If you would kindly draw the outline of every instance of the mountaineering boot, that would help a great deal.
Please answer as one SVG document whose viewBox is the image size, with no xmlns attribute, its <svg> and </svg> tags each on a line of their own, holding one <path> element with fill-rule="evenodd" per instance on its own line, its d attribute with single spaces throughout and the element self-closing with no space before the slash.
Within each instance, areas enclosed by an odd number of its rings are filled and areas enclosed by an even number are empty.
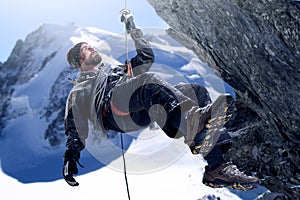
<svg viewBox="0 0 300 200">
<path fill-rule="evenodd" d="M 205 125 L 205 121 L 206 121 L 210 118 L 211 112 L 210 114 L 211 104 L 210 104 L 205 107 L 201 108 L 197 106 L 194 106 L 186 113 L 185 117 L 187 125 L 186 137 L 185 138 L 185 143 L 189 145 L 189 146 L 193 146 L 194 144 L 194 139 L 197 134 L 198 133 L 203 129 Z"/>
<path fill-rule="evenodd" d="M 208 166 L 205 167 L 205 171 L 202 182 L 206 185 L 210 187 L 217 188 L 226 187 L 231 189 L 242 190 L 246 191 L 257 187 L 258 185 L 258 178 L 257 178 L 253 176 L 248 176 L 242 172 L 234 165 L 230 162 L 226 162 L 228 163 L 222 163 L 216 167 L 212 167 Z"/>
<path fill-rule="evenodd" d="M 226 123 L 230 120 L 234 112 L 234 100 L 232 96 L 227 94 L 222 94 L 211 104 L 210 104 L 205 107 L 200 109 L 200 112 L 192 112 L 192 114 L 189 114 L 187 118 L 188 127 L 187 131 L 186 142 L 190 147 L 194 154 L 201 154 L 205 156 L 209 153 L 217 142 L 221 134 L 225 128 Z M 201 145 L 196 136 L 199 136 L 200 131 L 204 129 L 206 130 L 202 133 Z"/>
<path fill-rule="evenodd" d="M 232 144 L 232 140 L 230 135 L 229 134 L 228 130 L 224 127 L 218 131 L 221 132 L 217 134 L 221 134 L 220 135 L 216 143 L 212 149 L 212 150 L 215 148 L 220 148 L 220 152 L 222 153 L 226 153 L 231 148 Z M 194 139 L 196 145 L 190 146 L 191 151 L 194 155 L 203 153 L 201 151 L 202 147 L 204 144 L 204 140 L 207 136 L 207 128 L 204 128 L 201 132 L 196 135 Z M 204 157 L 205 159 L 205 154 Z"/>
</svg>

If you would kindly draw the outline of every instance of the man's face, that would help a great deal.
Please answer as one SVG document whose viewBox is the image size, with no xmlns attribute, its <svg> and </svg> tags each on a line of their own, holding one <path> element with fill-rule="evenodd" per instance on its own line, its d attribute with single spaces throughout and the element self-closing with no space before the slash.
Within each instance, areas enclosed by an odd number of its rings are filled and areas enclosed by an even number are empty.
<svg viewBox="0 0 300 200">
<path fill-rule="evenodd" d="M 99 64 L 102 60 L 102 58 L 97 51 L 96 51 L 89 45 L 85 43 L 83 44 L 82 45 L 80 50 L 81 66 L 83 63 L 87 66 L 94 66 Z"/>
</svg>

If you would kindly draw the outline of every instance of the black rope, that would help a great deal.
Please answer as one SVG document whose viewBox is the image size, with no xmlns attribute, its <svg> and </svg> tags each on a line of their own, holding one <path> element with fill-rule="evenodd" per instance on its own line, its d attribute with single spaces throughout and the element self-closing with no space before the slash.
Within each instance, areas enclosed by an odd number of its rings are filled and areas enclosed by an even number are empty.
<svg viewBox="0 0 300 200">
<path fill-rule="evenodd" d="M 128 198 L 130 200 L 130 195 L 128 182 L 127 177 L 126 162 L 125 163 L 124 149 L 123 138 L 122 133 L 120 133 L 121 141 L 122 153 L 123 161 L 124 173 L 126 185 Z"/>
</svg>

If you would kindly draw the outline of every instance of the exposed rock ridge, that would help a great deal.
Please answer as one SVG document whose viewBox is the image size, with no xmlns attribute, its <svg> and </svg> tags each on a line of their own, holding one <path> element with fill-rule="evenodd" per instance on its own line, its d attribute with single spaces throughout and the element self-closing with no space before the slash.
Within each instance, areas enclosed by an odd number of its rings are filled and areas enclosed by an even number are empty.
<svg viewBox="0 0 300 200">
<path fill-rule="evenodd" d="M 177 40 L 195 52 L 202 61 L 206 62 L 228 83 L 234 88 L 238 99 L 238 108 L 237 119 L 233 127 L 238 136 L 237 145 L 233 149 L 231 156 L 239 165 L 250 171 L 257 171 L 261 177 L 266 177 L 264 183 L 271 191 L 284 193 L 287 198 L 299 197 L 299 190 L 295 186 L 300 184 L 300 177 L 299 173 L 300 165 L 299 157 L 300 151 L 299 145 L 300 141 L 300 91 L 300 15 L 299 2 L 280 0 L 227 0 L 223 1 L 213 0 L 190 1 L 184 0 L 148 0 L 159 16 L 167 22 L 170 26 L 169 34 Z"/>
</svg>

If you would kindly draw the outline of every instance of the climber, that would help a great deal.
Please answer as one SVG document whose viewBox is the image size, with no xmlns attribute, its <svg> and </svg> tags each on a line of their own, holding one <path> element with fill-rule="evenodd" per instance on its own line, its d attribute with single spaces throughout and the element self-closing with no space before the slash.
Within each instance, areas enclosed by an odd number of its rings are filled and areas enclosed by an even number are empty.
<svg viewBox="0 0 300 200">
<path fill-rule="evenodd" d="M 78 173 L 77 163 L 79 166 L 80 153 L 85 147 L 85 140 L 88 135 L 90 121 L 94 129 L 103 133 L 112 130 L 122 133 L 141 129 L 147 127 L 155 121 L 169 137 L 174 138 L 184 137 L 186 143 L 194 154 L 202 153 L 208 163 L 204 174 L 203 183 L 213 187 L 231 187 L 237 189 L 251 189 L 257 185 L 257 178 L 248 176 L 241 172 L 231 163 L 224 161 L 223 153 L 228 150 L 231 144 L 230 136 L 224 128 L 233 111 L 233 98 L 229 95 L 221 95 L 212 103 L 207 91 L 204 87 L 194 84 L 181 84 L 174 87 L 149 70 L 154 61 L 154 55 L 149 43 L 145 39 L 141 30 L 136 27 L 131 12 L 122 12 L 121 21 L 125 23 L 127 33 L 131 36 L 135 44 L 137 55 L 130 60 L 130 64 L 133 75 L 128 73 L 128 68 L 123 66 L 112 67 L 102 64 L 102 56 L 86 42 L 81 42 L 73 46 L 67 53 L 67 60 L 70 65 L 78 69 L 79 73 L 74 87 L 69 94 L 66 105 L 65 126 L 65 134 L 67 135 L 66 150 L 64 155 L 63 176 L 67 183 L 72 186 L 76 186 L 80 184 L 74 179 L 73 175 Z M 195 98 L 191 94 L 197 94 Z M 225 119 L 222 123 L 219 119 Z"/>
</svg>

